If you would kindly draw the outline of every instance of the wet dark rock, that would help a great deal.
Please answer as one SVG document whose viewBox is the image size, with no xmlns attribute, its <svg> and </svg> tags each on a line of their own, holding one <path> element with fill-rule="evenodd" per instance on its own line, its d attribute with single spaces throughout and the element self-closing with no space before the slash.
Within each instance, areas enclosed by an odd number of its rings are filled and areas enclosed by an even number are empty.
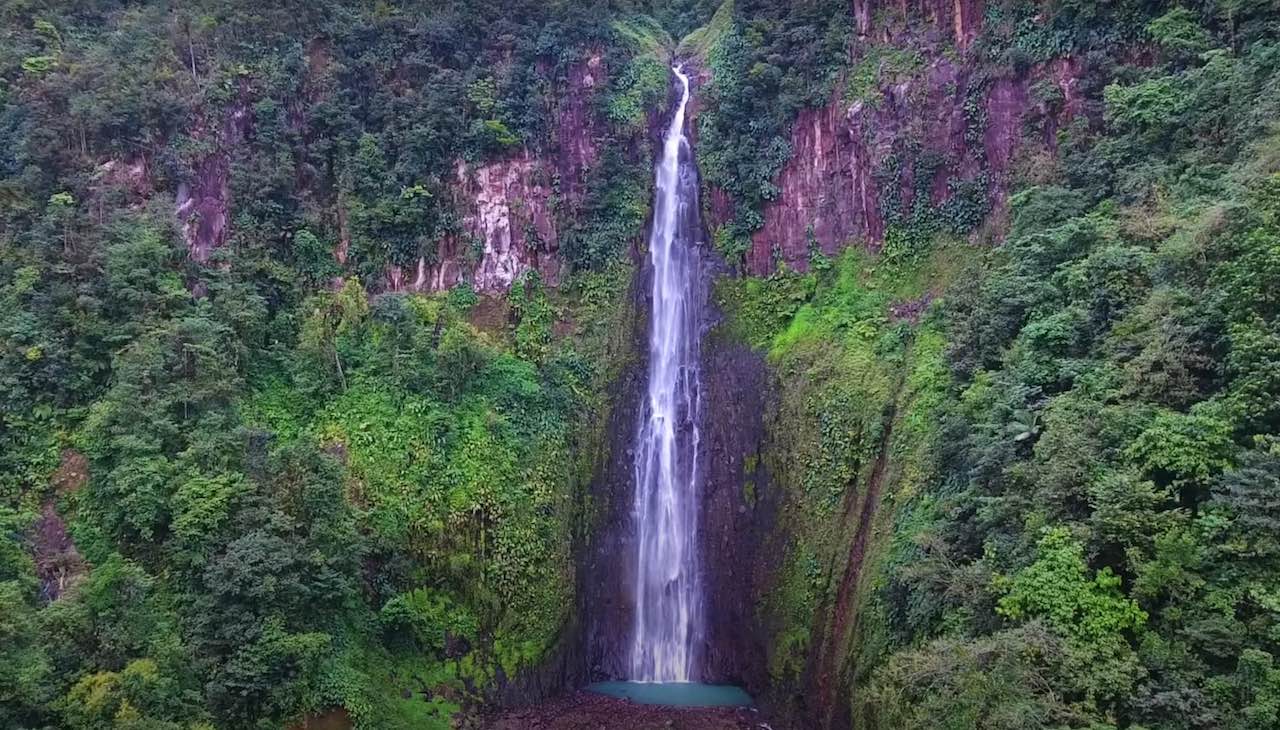
<svg viewBox="0 0 1280 730">
<path fill-rule="evenodd" d="M 766 472 L 757 466 L 764 437 L 764 416 L 769 385 L 763 356 L 743 345 L 711 343 L 704 356 L 706 372 L 715 374 L 706 380 L 706 469 L 701 511 L 703 518 L 700 535 L 704 565 L 703 583 L 706 589 L 706 682 L 741 686 L 754 696 L 764 691 L 767 680 L 764 638 L 767 634 L 759 628 L 755 606 L 762 587 L 756 583 L 758 567 L 772 564 L 764 548 L 775 515 Z M 748 490 L 756 495 L 753 502 L 747 503 Z M 751 481 L 752 491 L 743 488 Z"/>
</svg>

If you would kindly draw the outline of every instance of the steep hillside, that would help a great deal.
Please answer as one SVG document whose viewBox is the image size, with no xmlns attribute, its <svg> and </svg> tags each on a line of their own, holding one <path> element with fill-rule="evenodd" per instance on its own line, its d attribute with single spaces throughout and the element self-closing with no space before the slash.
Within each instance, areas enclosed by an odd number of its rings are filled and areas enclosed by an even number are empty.
<svg viewBox="0 0 1280 730">
<path fill-rule="evenodd" d="M 1276 240 L 1276 15 L 1266 4 L 1188 9 L 1152 3 L 771 3 L 739 2 L 687 43 L 708 59 L 700 148 L 716 245 L 751 278 L 722 282 L 720 348 L 751 345 L 767 362 L 769 388 L 757 446 L 740 459 L 726 542 L 752 552 L 751 574 L 734 578 L 738 599 L 725 608 L 739 645 L 736 675 L 784 722 L 800 727 L 1267 727 L 1277 722 L 1270 553 L 1274 378 L 1275 320 L 1269 304 Z"/>
<path fill-rule="evenodd" d="M 295 9 L 226 1 L 173 10 L 161 3 L 14 3 L 0 8 L 0 178 L 0 518 L 4 522 L 2 726 L 271 727 L 335 707 L 362 727 L 446 727 L 461 708 L 548 692 L 535 669 L 568 663 L 577 644 L 575 547 L 590 519 L 586 488 L 601 449 L 610 383 L 629 354 L 631 246 L 642 235 L 649 195 L 648 117 L 665 96 L 664 36 L 653 20 L 538 4 L 430 3 L 357 9 L 330 2 Z"/>
</svg>

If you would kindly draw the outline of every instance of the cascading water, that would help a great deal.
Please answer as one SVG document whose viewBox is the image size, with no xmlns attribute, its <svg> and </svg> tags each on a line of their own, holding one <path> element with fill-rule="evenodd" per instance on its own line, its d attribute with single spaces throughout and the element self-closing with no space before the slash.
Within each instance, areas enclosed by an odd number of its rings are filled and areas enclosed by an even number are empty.
<svg viewBox="0 0 1280 730">
<path fill-rule="evenodd" d="M 684 129 L 691 85 L 681 66 L 672 68 L 681 90 L 679 103 L 663 139 L 662 153 L 655 170 L 655 212 L 649 242 L 652 308 L 649 335 L 647 394 L 641 399 L 633 452 L 635 492 L 631 518 L 636 548 L 634 569 L 634 619 L 626 681 L 595 683 L 588 690 L 638 703 L 678 707 L 750 707 L 752 698 L 740 687 L 696 683 L 708 678 L 705 665 L 704 602 L 698 534 L 702 481 L 700 470 L 700 420 L 703 407 L 700 347 L 706 301 L 705 268 L 696 165 Z"/>
<path fill-rule="evenodd" d="M 698 180 L 683 127 L 690 95 L 689 78 L 679 65 L 672 70 L 681 84 L 681 99 L 665 135 L 662 156 L 656 168 L 655 214 L 648 248 L 652 272 L 652 312 L 649 344 L 648 387 L 636 438 L 634 519 L 638 546 L 636 570 L 634 633 L 630 659 L 630 680 L 645 682 L 689 682 L 697 677 L 695 650 L 699 640 L 702 609 L 697 544 L 699 471 L 698 467 L 700 394 L 699 347 L 703 298 L 698 253 L 694 248 L 699 230 Z"/>
</svg>

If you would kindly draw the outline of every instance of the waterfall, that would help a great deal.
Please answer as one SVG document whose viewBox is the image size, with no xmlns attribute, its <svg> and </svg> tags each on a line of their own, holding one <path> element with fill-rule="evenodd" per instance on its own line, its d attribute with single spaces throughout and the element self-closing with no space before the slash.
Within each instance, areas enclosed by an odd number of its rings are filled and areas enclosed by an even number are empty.
<svg viewBox="0 0 1280 730">
<path fill-rule="evenodd" d="M 647 397 L 643 403 L 635 441 L 635 499 L 633 513 L 637 541 L 634 632 L 630 659 L 632 680 L 646 682 L 689 682 L 697 677 L 695 650 L 700 638 L 702 601 L 697 550 L 698 500 L 700 484 L 698 467 L 700 394 L 699 349 L 703 296 L 696 245 L 700 229 L 697 177 L 688 141 L 683 132 L 690 91 L 688 77 L 680 66 L 672 68 L 681 86 L 681 99 L 664 138 L 662 156 L 655 169 L 655 211 L 649 245 L 652 280 L 652 312 L 650 329 Z"/>
</svg>

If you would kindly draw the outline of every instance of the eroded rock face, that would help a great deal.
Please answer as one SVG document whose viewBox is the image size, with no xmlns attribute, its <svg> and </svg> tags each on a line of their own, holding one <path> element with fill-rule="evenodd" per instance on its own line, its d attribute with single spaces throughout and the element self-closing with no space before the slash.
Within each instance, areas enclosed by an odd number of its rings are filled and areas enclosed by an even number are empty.
<svg viewBox="0 0 1280 730">
<path fill-rule="evenodd" d="M 877 160 L 891 143 L 868 142 L 859 132 L 862 107 L 833 104 L 822 110 L 803 110 L 794 127 L 791 142 L 793 154 L 778 179 L 779 197 L 764 208 L 764 225 L 754 236 L 747 260 L 749 272 L 766 275 L 775 268 L 775 252 L 792 268 L 807 268 L 811 238 L 825 253 L 833 252 L 848 239 L 856 236 L 878 241 L 883 235 L 883 221 L 879 211 L 879 194 L 874 189 L 873 176 Z"/>
<path fill-rule="evenodd" d="M 586 196 L 588 175 L 600 158 L 601 121 L 595 113 L 595 96 L 607 87 L 607 69 L 601 51 L 595 50 L 567 70 L 554 97 L 551 146 L 536 153 L 527 148 L 502 159 L 475 165 L 459 161 L 454 171 L 451 195 L 461 222 L 462 234 L 439 241 L 434 261 L 423 258 L 410 267 L 388 267 L 383 285 L 391 291 L 440 291 L 468 281 L 481 293 L 502 293 L 528 271 L 538 271 L 551 286 L 560 280 L 561 266 L 558 252 L 560 222 L 574 216 Z M 178 185 L 175 196 L 175 215 L 191 259 L 205 263 L 231 236 L 231 179 L 233 158 L 252 130 L 249 93 L 242 91 L 241 97 L 218 118 L 200 123 L 191 136 L 208 144 L 210 152 L 196 161 L 188 178 Z M 308 99 L 316 98 L 327 68 L 326 45 L 316 42 L 309 49 Z M 335 217 L 339 235 L 333 252 L 336 263 L 346 268 L 350 243 L 346 212 L 339 206 Z M 132 163 L 110 161 L 102 167 L 102 178 L 117 187 L 140 187 L 134 181 L 116 179 L 133 172 Z M 299 180 L 300 188 L 314 181 Z"/>
<path fill-rule="evenodd" d="M 438 245 L 434 263 L 422 258 L 411 271 L 391 266 L 386 282 L 392 291 L 438 292 L 468 281 L 480 293 L 503 293 L 529 271 L 536 271 L 552 287 L 561 280 L 562 263 L 558 253 L 561 220 L 576 213 L 585 198 L 588 173 L 598 163 L 600 124 L 593 113 L 594 95 L 606 87 L 606 68 L 600 51 L 593 52 L 583 61 L 570 67 L 553 116 L 555 150 L 541 155 L 525 149 L 507 158 L 475 166 L 459 161 L 454 173 L 454 204 L 462 220 L 463 235 L 444 238 Z M 334 255 L 344 260 L 346 251 L 340 248 Z"/>
<path fill-rule="evenodd" d="M 545 163 L 526 153 L 511 160 L 481 166 L 473 171 L 460 166 L 458 175 L 460 196 L 467 207 L 463 220 L 463 227 L 469 236 L 482 242 L 482 254 L 472 276 L 473 286 L 480 292 L 506 291 L 512 283 L 529 270 L 538 270 L 549 283 L 558 280 L 557 233 L 551 202 L 552 188 Z"/>
<path fill-rule="evenodd" d="M 231 157 L 235 148 L 244 141 L 251 122 L 251 117 L 247 101 L 242 98 L 227 111 L 219 125 L 210 130 L 197 130 L 194 136 L 211 138 L 213 151 L 198 163 L 190 180 L 180 183 L 176 191 L 175 212 L 191 258 L 200 263 L 208 261 L 213 251 L 225 243 L 230 234 L 230 179 Z"/>
<path fill-rule="evenodd" d="M 747 258 L 747 271 L 760 275 L 771 273 L 779 263 L 805 271 L 813 247 L 830 256 L 856 239 L 875 249 L 883 242 L 888 225 L 886 209 L 945 204 L 955 193 L 956 182 L 984 186 L 988 209 L 999 214 L 1007 199 L 1010 166 L 1023 136 L 1024 123 L 1032 114 L 1042 120 L 1043 138 L 1031 141 L 1053 149 L 1056 128 L 1081 110 L 1078 63 L 1063 58 L 1021 74 L 983 82 L 964 66 L 940 56 L 912 80 L 883 87 L 873 99 L 849 101 L 837 99 L 824 108 L 803 110 L 793 128 L 790 142 L 794 153 L 778 178 L 779 196 L 763 210 L 764 224 L 755 234 Z M 1050 108 L 1031 93 L 1034 85 L 1044 82 L 1056 85 L 1064 101 L 1060 108 Z M 922 168 L 930 180 L 915 180 Z M 918 165 L 928 158 L 937 164 Z M 923 190 L 929 200 L 917 200 Z"/>
<path fill-rule="evenodd" d="M 582 202 L 585 194 L 586 176 L 599 160 L 597 138 L 600 132 L 599 123 L 592 110 L 595 94 L 607 87 L 606 69 L 601 52 L 597 50 L 591 53 L 586 60 L 569 68 L 566 88 L 558 103 L 554 117 L 557 148 L 556 162 L 560 194 L 569 209 L 574 211 Z"/>
<path fill-rule="evenodd" d="M 37 577 L 40 581 L 42 598 L 51 603 L 79 584 L 87 572 L 87 566 L 67 531 L 65 522 L 51 503 L 46 503 L 42 508 L 40 516 L 31 529 L 29 540 Z"/>
<path fill-rule="evenodd" d="M 105 161 L 98 166 L 96 174 L 95 194 L 99 196 L 114 193 L 122 194 L 131 206 L 137 206 L 146 201 L 153 192 L 150 172 L 147 157 L 140 155 L 124 159 L 116 158 Z"/>
<path fill-rule="evenodd" d="M 553 202 L 553 187 L 550 170 L 546 161 L 525 150 L 511 158 L 478 166 L 459 162 L 455 169 L 454 189 L 455 205 L 461 216 L 462 235 L 447 237 L 439 242 L 434 264 L 421 257 L 412 271 L 392 266 L 388 272 L 388 288 L 393 291 L 440 291 L 468 281 L 478 293 L 500 293 L 509 290 L 512 284 L 530 271 L 536 271 L 552 286 L 560 280 L 560 260 L 558 256 L 558 230 Z"/>
<path fill-rule="evenodd" d="M 877 13 L 883 12 L 901 17 L 922 18 L 930 31 L 949 36 L 957 48 L 965 48 L 972 42 L 982 23 L 984 8 L 984 0 L 853 0 L 852 6 L 856 28 L 860 37 L 876 35 L 885 42 L 896 37 L 901 26 L 890 22 L 875 24 Z"/>
</svg>

